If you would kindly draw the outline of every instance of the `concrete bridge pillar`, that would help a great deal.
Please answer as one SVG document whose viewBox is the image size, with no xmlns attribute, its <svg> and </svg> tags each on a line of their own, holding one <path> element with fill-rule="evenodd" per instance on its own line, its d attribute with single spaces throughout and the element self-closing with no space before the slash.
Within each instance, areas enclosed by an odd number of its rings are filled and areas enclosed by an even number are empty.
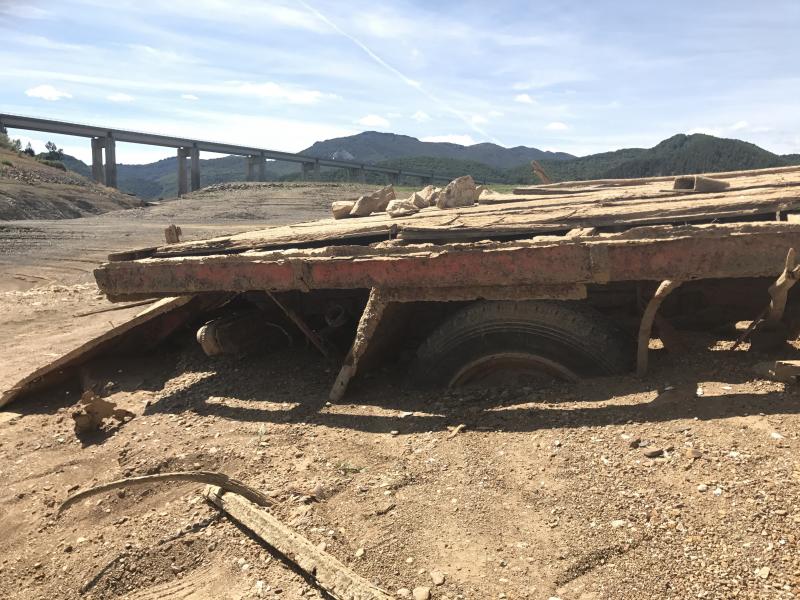
<svg viewBox="0 0 800 600">
<path fill-rule="evenodd" d="M 258 157 L 259 158 L 258 167 L 258 181 L 262 182 L 266 181 L 267 176 L 266 175 L 266 160 L 263 154 Z"/>
<path fill-rule="evenodd" d="M 188 150 L 191 162 L 191 175 L 190 180 L 191 186 L 191 191 L 196 191 L 200 189 L 200 174 L 199 149 L 195 146 L 194 146 Z"/>
<path fill-rule="evenodd" d="M 96 183 L 105 184 L 105 179 L 103 165 L 103 150 L 105 143 L 105 138 L 95 137 L 91 139 L 92 163 L 92 178 Z"/>
<path fill-rule="evenodd" d="M 428 177 L 422 177 L 420 178 L 422 187 L 433 184 L 433 177 L 432 175 Z"/>
<path fill-rule="evenodd" d="M 388 176 L 389 183 L 395 187 L 398 183 L 399 177 L 399 173 L 389 173 Z"/>
<path fill-rule="evenodd" d="M 247 170 L 246 181 L 264 181 L 266 178 L 266 165 L 264 155 L 251 155 L 247 157 Z"/>
<path fill-rule="evenodd" d="M 104 140 L 105 144 L 105 185 L 110 187 L 117 188 L 117 171 L 115 151 L 115 139 L 110 131 Z"/>
<path fill-rule="evenodd" d="M 314 180 L 314 175 L 318 175 L 318 163 L 303 162 L 305 163 L 301 163 L 302 171 L 301 170 L 303 180 Z"/>
<path fill-rule="evenodd" d="M 177 163 L 178 171 L 177 175 L 178 181 L 177 180 L 178 186 L 177 195 L 180 197 L 188 193 L 187 164 L 187 158 L 190 152 L 189 148 L 182 147 L 177 149 Z"/>
</svg>

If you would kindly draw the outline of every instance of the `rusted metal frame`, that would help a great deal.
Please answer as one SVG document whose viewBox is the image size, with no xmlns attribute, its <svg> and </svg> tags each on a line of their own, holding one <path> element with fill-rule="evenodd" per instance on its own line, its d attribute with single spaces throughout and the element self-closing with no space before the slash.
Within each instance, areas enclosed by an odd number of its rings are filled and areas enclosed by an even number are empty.
<svg viewBox="0 0 800 600">
<path fill-rule="evenodd" d="M 320 255 L 319 251 L 283 253 L 278 252 L 171 259 L 150 259 L 106 264 L 94 271 L 100 288 L 115 300 L 123 300 L 209 291 L 247 291 L 261 289 L 280 291 L 316 289 L 424 288 L 556 285 L 629 281 L 776 276 L 789 248 L 800 244 L 800 227 L 782 223 L 756 227 L 686 227 L 673 237 L 638 239 L 629 237 L 603 236 L 543 244 L 500 243 L 487 245 L 421 246 L 412 250 L 395 248 L 373 249 L 354 255 Z"/>
<path fill-rule="evenodd" d="M 281 302 L 271 292 L 266 291 L 267 294 L 273 301 L 284 313 L 300 330 L 317 350 L 328 360 L 334 359 L 334 353 L 317 333 L 311 329 L 299 315 L 287 306 Z"/>
<path fill-rule="evenodd" d="M 663 280 L 659 286 L 647 306 L 641 319 L 638 336 L 637 363 L 637 376 L 642 377 L 646 374 L 648 366 L 649 350 L 649 344 L 653 323 L 659 308 L 665 298 L 683 282 L 676 280 Z"/>
<path fill-rule="evenodd" d="M 330 402 L 337 402 L 343 397 L 350 381 L 357 372 L 359 360 L 363 357 L 389 302 L 384 298 L 381 290 L 377 288 L 371 288 L 368 300 L 358 324 L 355 338 L 350 350 L 344 361 L 330 392 L 329 396 Z"/>
<path fill-rule="evenodd" d="M 768 292 L 771 298 L 770 303 L 751 323 L 748 327 L 736 341 L 732 350 L 736 350 L 739 346 L 750 338 L 754 331 L 764 326 L 776 326 L 783 318 L 789 290 L 795 285 L 800 277 L 800 267 L 797 263 L 795 250 L 793 246 L 787 252 L 784 269 L 773 284 L 769 287 Z"/>
</svg>

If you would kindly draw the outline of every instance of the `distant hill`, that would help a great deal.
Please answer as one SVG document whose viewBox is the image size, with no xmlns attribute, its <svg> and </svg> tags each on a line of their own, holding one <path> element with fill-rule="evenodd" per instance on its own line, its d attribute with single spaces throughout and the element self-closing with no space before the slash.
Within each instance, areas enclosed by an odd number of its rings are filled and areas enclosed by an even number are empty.
<svg viewBox="0 0 800 600">
<path fill-rule="evenodd" d="M 425 142 L 411 136 L 368 131 L 356 135 L 332 139 L 315 143 L 302 153 L 321 158 L 342 158 L 350 156 L 349 160 L 373 164 L 395 159 L 414 157 L 428 157 L 472 161 L 500 169 L 508 169 L 533 160 L 562 160 L 576 158 L 568 153 L 550 152 L 523 146 L 508 148 L 489 143 L 482 143 L 469 146 L 442 142 Z"/>
<path fill-rule="evenodd" d="M 553 179 L 561 181 L 570 180 L 659 176 L 773 167 L 800 164 L 800 155 L 776 155 L 751 143 L 733 139 L 719 138 L 703 134 L 677 134 L 648 149 L 628 149 L 592 155 L 567 161 L 542 160 L 541 164 Z M 527 174 L 525 168 L 515 170 L 518 175 Z"/>
<path fill-rule="evenodd" d="M 800 164 L 800 154 L 777 155 L 748 142 L 699 134 L 673 136 L 650 148 L 631 148 L 580 157 L 521 146 L 508 149 L 492 144 L 462 146 L 457 144 L 424 142 L 408 136 L 374 132 L 365 132 L 360 134 L 316 143 L 302 153 L 311 156 L 349 160 L 393 168 L 445 174 L 452 177 L 469 173 L 478 181 L 515 184 L 536 183 L 530 167 L 530 160 L 538 160 L 554 181 L 655 176 L 759 168 Z M 120 189 L 146 199 L 173 197 L 177 194 L 177 159 L 173 157 L 144 165 L 118 165 L 118 180 Z M 226 157 L 201 160 L 201 186 L 215 183 L 246 179 L 246 158 L 235 156 Z M 300 178 L 299 165 L 285 162 L 267 162 L 267 180 L 293 180 Z M 70 169 L 87 177 L 91 174 L 89 167 L 73 157 L 64 156 L 64 164 Z M 338 181 L 346 179 L 347 171 L 339 169 L 322 169 L 321 180 Z M 378 174 L 368 174 L 367 183 L 385 184 L 385 176 Z"/>
</svg>

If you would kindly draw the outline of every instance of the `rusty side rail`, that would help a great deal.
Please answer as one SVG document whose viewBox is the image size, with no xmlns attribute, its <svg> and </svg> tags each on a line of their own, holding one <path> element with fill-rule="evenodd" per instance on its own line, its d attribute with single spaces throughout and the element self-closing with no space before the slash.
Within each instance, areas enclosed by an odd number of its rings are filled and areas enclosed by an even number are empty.
<svg viewBox="0 0 800 600">
<path fill-rule="evenodd" d="M 548 289 L 566 284 L 606 283 L 612 281 L 655 281 L 777 276 L 789 248 L 800 246 L 800 224 L 777 222 L 644 228 L 584 238 L 535 238 L 523 241 L 436 245 L 381 246 L 377 247 L 356 246 L 264 252 L 252 251 L 239 254 L 136 260 L 106 263 L 94 271 L 100 289 L 115 301 L 164 296 L 221 291 L 236 292 L 255 290 L 369 289 L 374 287 L 389 289 L 488 286 L 542 286 Z"/>
</svg>

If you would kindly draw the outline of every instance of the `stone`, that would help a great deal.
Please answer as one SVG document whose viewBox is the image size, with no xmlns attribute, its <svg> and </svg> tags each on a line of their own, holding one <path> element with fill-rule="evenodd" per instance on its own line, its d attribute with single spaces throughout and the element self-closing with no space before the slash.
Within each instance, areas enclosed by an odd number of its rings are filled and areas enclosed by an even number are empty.
<svg viewBox="0 0 800 600">
<path fill-rule="evenodd" d="M 433 196 L 437 189 L 434 185 L 428 185 L 423 188 L 417 192 L 415 192 L 415 195 L 419 195 L 420 198 L 428 203 L 426 206 L 430 206 L 430 201 L 432 196 Z"/>
<path fill-rule="evenodd" d="M 355 205 L 355 201 L 334 201 L 331 206 L 331 208 L 334 219 L 340 219 L 349 217 L 351 212 Z"/>
<path fill-rule="evenodd" d="M 450 182 L 438 195 L 436 202 L 436 206 L 441 209 L 469 206 L 475 204 L 477 198 L 475 182 L 471 176 L 467 175 L 458 178 Z"/>
<path fill-rule="evenodd" d="M 412 592 L 412 596 L 414 600 L 430 600 L 431 596 L 431 592 L 430 588 L 421 586 L 415 588 Z"/>
<path fill-rule="evenodd" d="M 617 520 L 613 520 L 610 524 L 612 528 L 617 529 L 624 527 L 628 524 L 627 520 L 623 519 L 618 519 Z"/>
<path fill-rule="evenodd" d="M 393 218 L 408 216 L 414 214 L 420 210 L 411 200 L 405 199 L 396 199 L 389 202 L 386 208 L 386 212 Z"/>
<path fill-rule="evenodd" d="M 411 596 L 411 592 L 412 591 L 407 588 L 400 588 L 396 590 L 396 596 L 400 597 L 401 598 L 410 598 Z"/>
<path fill-rule="evenodd" d="M 697 487 L 698 492 L 703 493 L 707 492 L 708 490 L 708 486 L 705 484 L 700 483 Z"/>
<path fill-rule="evenodd" d="M 374 212 L 385 211 L 390 201 L 396 198 L 393 186 L 389 185 L 370 194 L 359 197 L 351 211 L 349 216 L 360 217 L 368 216 Z"/>
<path fill-rule="evenodd" d="M 358 558 L 363 557 L 365 553 L 365 552 L 364 548 L 358 548 L 355 552 L 355 557 Z"/>
<path fill-rule="evenodd" d="M 770 573 L 770 568 L 768 567 L 762 567 L 756 571 L 757 576 L 763 579 L 767 579 L 769 577 Z"/>
<path fill-rule="evenodd" d="M 425 208 L 429 206 L 429 199 L 424 197 L 418 192 L 415 192 L 407 199 L 411 202 L 419 209 Z"/>
<path fill-rule="evenodd" d="M 656 458 L 661 456 L 664 454 L 664 450 L 660 448 L 654 448 L 650 449 L 645 449 L 643 452 L 644 456 L 648 458 Z"/>
<path fill-rule="evenodd" d="M 445 581 L 445 577 L 444 573 L 440 571 L 435 570 L 430 572 L 430 576 L 432 581 L 435 586 L 439 586 L 443 585 Z"/>
</svg>

